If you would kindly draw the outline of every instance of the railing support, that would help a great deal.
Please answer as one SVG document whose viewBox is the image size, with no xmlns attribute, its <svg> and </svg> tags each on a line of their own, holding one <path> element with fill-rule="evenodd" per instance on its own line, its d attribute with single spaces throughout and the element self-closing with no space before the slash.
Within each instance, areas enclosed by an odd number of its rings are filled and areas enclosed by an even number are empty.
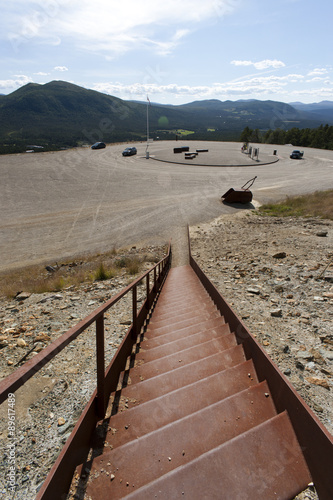
<svg viewBox="0 0 333 500">
<path fill-rule="evenodd" d="M 104 314 L 96 318 L 96 349 L 97 371 L 97 414 L 99 418 L 104 418 L 105 412 L 105 369 L 104 328 Z"/>
<path fill-rule="evenodd" d="M 156 292 L 156 267 L 154 267 L 154 282 L 153 289 L 154 287 L 154 292 Z"/>
<path fill-rule="evenodd" d="M 146 309 L 149 310 L 150 308 L 150 274 L 148 273 L 146 277 Z"/>
<path fill-rule="evenodd" d="M 137 337 L 137 285 L 134 285 L 132 289 L 132 339 L 136 339 Z"/>
</svg>

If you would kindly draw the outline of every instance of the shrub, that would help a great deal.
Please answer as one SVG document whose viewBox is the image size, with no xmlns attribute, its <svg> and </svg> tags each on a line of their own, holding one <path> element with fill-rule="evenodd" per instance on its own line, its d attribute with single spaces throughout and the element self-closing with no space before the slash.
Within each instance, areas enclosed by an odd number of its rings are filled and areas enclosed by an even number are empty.
<svg viewBox="0 0 333 500">
<path fill-rule="evenodd" d="M 96 271 L 95 270 L 94 279 L 96 281 L 102 281 L 110 279 L 115 276 L 116 272 L 112 269 L 106 270 L 103 263 L 100 263 L 100 264 Z"/>
</svg>

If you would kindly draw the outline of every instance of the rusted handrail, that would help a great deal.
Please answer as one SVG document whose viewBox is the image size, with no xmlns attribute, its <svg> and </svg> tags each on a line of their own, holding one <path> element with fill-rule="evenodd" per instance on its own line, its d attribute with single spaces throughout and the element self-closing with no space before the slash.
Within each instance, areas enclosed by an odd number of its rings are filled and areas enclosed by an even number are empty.
<svg viewBox="0 0 333 500">
<path fill-rule="evenodd" d="M 97 394 L 97 413 L 102 418 L 105 407 L 104 374 L 105 374 L 104 355 L 104 314 L 122 298 L 132 290 L 133 292 L 133 310 L 132 339 L 138 331 L 139 317 L 137 313 L 137 287 L 145 277 L 147 280 L 146 289 L 147 297 L 144 305 L 148 314 L 149 309 L 148 305 L 151 304 L 152 294 L 156 294 L 157 290 L 157 283 L 161 283 L 171 259 L 171 245 L 169 245 L 168 252 L 164 258 L 116 295 L 110 299 L 65 333 L 15 371 L 0 382 L 0 404 L 6 400 L 9 393 L 13 393 L 34 375 L 69 344 L 94 323 L 96 324 Z M 149 285 L 149 275 L 153 271 L 154 279 L 154 284 L 151 291 Z"/>
</svg>

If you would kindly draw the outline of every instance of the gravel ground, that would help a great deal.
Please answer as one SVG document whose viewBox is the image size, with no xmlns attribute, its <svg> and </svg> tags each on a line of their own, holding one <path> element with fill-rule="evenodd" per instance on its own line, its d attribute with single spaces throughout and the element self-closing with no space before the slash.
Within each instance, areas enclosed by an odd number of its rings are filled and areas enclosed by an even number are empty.
<svg viewBox="0 0 333 500">
<path fill-rule="evenodd" d="M 332 263 L 333 222 L 316 219 L 283 219 L 258 216 L 253 212 L 243 212 L 231 215 L 223 215 L 211 222 L 191 227 L 192 254 L 216 286 L 243 319 L 245 323 L 329 431 L 333 432 L 332 411 L 333 336 L 332 332 L 333 274 Z M 45 478 L 95 387 L 95 346 L 94 331 L 90 329 L 65 349 L 17 392 L 15 399 L 15 436 L 11 437 L 8 431 L 8 401 L 0 407 L 0 440 L 3 452 L 0 469 L 0 492 L 4 499 L 32 499 Z M 0 366 L 2 377 L 14 371 L 17 362 L 33 347 L 35 354 L 134 279 L 124 274 L 114 279 L 67 289 L 60 292 L 37 295 L 22 294 L 12 300 L 4 299 L 0 301 Z M 131 301 L 130 297 L 106 315 L 106 359 L 111 360 L 131 321 Z M 16 474 L 17 493 L 10 493 L 7 482 L 11 454 L 8 445 L 15 440 Z M 136 252 L 148 252 L 153 258 L 144 265 L 150 268 L 153 260 L 162 254 L 162 247 L 149 247 Z M 312 487 L 297 498 L 318 498 Z"/>
<path fill-rule="evenodd" d="M 267 352 L 331 434 L 333 434 L 333 395 L 333 333 L 332 329 L 333 309 L 333 221 L 304 218 L 276 218 L 259 216 L 253 212 L 243 212 L 233 216 L 222 216 L 209 223 L 190 228 L 192 255 Z M 312 486 L 296 498 L 300 500 L 319 498 Z"/>
<path fill-rule="evenodd" d="M 156 141 L 149 145 L 151 159 L 145 159 L 146 143 L 137 144 L 138 154 L 132 157 L 122 157 L 123 145 L 108 145 L 104 150 L 92 150 L 88 148 L 75 148 L 67 151 L 31 154 L 2 155 L 0 159 L 0 256 L 0 271 L 77 256 L 84 251 L 93 253 L 104 252 L 115 246 L 119 248 L 140 242 L 144 245 L 158 245 L 169 240 L 173 229 L 188 223 L 192 225 L 211 220 L 223 213 L 229 214 L 238 211 L 234 207 L 221 204 L 220 197 L 231 187 L 238 189 L 250 179 L 257 176 L 253 190 L 255 198 L 261 203 L 279 201 L 288 196 L 333 188 L 333 178 L 332 173 L 333 151 L 304 148 L 304 159 L 292 161 L 289 157 L 293 147 L 260 144 L 260 162 L 255 161 L 240 152 L 241 143 L 234 143 L 195 141 Z M 187 145 L 194 151 L 198 148 L 208 148 L 209 152 L 200 154 L 200 162 L 225 164 L 229 167 L 200 167 L 192 160 L 184 166 L 154 160 L 153 156 L 179 161 L 179 155 L 173 153 L 173 147 Z M 272 154 L 277 147 L 279 162 L 263 166 L 264 161 L 277 159 Z M 244 167 L 233 167 L 242 163 Z"/>
</svg>

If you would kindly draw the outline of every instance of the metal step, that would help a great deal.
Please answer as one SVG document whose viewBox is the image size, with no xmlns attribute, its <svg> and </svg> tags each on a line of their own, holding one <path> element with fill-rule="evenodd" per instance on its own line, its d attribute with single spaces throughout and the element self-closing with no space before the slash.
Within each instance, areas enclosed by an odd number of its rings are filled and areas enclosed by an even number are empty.
<svg viewBox="0 0 333 500">
<path fill-rule="evenodd" d="M 212 302 L 206 302 L 207 296 L 203 297 L 189 297 L 186 301 L 180 300 L 175 301 L 171 304 L 166 304 L 164 303 L 159 305 L 159 307 L 156 306 L 153 312 L 153 317 L 158 318 L 160 314 L 169 315 L 180 314 L 184 311 L 188 309 L 205 308 L 205 306 L 209 306 L 212 305 Z"/>
<path fill-rule="evenodd" d="M 134 492 L 135 484 L 129 473 L 125 486 L 128 500 L 143 500 L 156 498 L 166 500 L 181 498 L 188 498 L 192 500 L 213 499 L 225 500 L 236 499 L 248 500 L 291 499 L 298 493 L 306 488 L 311 479 L 307 466 L 286 412 L 283 412 L 262 424 L 211 450 L 189 463 L 179 467 L 147 485 Z M 100 496 L 101 500 L 107 496 Z"/>
<path fill-rule="evenodd" d="M 145 337 L 155 337 L 173 332 L 178 331 L 183 335 L 188 335 L 202 331 L 220 326 L 225 323 L 224 319 L 220 316 L 212 319 L 208 319 L 186 326 L 185 323 L 176 327 L 168 326 L 161 327 L 156 329 L 148 328 L 145 333 Z"/>
<path fill-rule="evenodd" d="M 181 310 L 176 311 L 177 316 L 181 319 L 185 319 L 185 315 L 191 316 L 192 314 L 197 312 L 200 307 L 201 312 L 210 311 L 216 311 L 217 309 L 215 305 L 211 303 L 201 302 L 196 305 L 185 306 L 181 306 Z M 154 310 L 154 314 L 152 318 L 149 319 L 149 323 L 152 324 L 162 319 L 166 319 L 174 316 L 175 312 L 170 310 L 169 308 L 163 308 L 159 310 L 159 309 Z"/>
<path fill-rule="evenodd" d="M 199 345 L 178 352 L 174 354 L 163 356 L 163 352 L 160 353 L 161 357 L 155 360 L 152 360 L 148 362 L 143 358 L 139 360 L 135 360 L 136 364 L 131 370 L 130 374 L 131 384 L 134 384 L 173 370 L 178 368 L 206 358 L 214 354 L 224 352 L 233 357 L 238 357 L 243 361 L 245 361 L 245 356 L 242 346 L 238 345 L 226 350 L 223 346 L 216 338 Z M 140 362 L 144 363 L 141 366 Z"/>
<path fill-rule="evenodd" d="M 240 351 L 233 352 L 233 348 L 225 351 L 212 355 L 200 360 L 178 368 L 173 371 L 156 376 L 152 379 L 144 380 L 139 383 L 131 385 L 130 376 L 129 372 L 129 385 L 122 390 L 122 395 L 136 401 L 146 401 L 175 390 L 179 388 L 192 383 L 201 379 L 230 367 L 237 365 L 243 361 L 243 353 Z"/>
<path fill-rule="evenodd" d="M 114 394 L 111 399 L 107 414 L 112 415 L 109 421 L 110 426 L 106 436 L 106 446 L 114 448 L 153 431 L 170 423 L 235 394 L 256 386 L 258 381 L 252 361 L 250 360 L 239 365 L 219 372 L 144 403 L 134 403 L 121 394 L 115 401 Z M 264 387 L 266 391 L 267 384 L 263 381 Z"/>
<path fill-rule="evenodd" d="M 188 307 L 184 307 L 181 312 L 171 313 L 167 310 L 166 314 L 162 312 L 157 316 L 154 312 L 154 317 L 149 320 L 149 325 L 154 326 L 164 326 L 160 323 L 176 320 L 177 322 L 187 320 L 185 319 L 190 319 L 201 314 L 208 314 L 213 313 L 218 311 L 214 305 L 210 303 L 207 306 L 205 302 L 201 306 Z M 205 307 L 202 306 L 205 305 Z"/>
<path fill-rule="evenodd" d="M 90 474 L 97 479 L 91 480 L 91 489 L 88 482 L 87 494 L 94 498 L 102 498 L 105 490 L 105 476 L 113 474 L 115 477 L 108 489 L 108 494 L 115 499 L 124 497 L 128 492 L 128 482 L 132 491 L 153 481 L 175 469 L 183 466 L 209 451 L 273 417 L 276 413 L 271 397 L 266 397 L 268 389 L 267 384 L 260 384 L 202 409 L 131 442 L 112 450 L 106 450 L 102 456 L 95 458 Z"/>
<path fill-rule="evenodd" d="M 216 339 L 223 349 L 227 349 L 233 346 L 237 345 L 236 339 L 234 334 L 230 333 L 229 325 L 225 324 L 220 327 L 197 333 L 189 336 L 183 337 L 177 332 L 167 335 L 168 339 L 167 343 L 160 342 L 166 338 L 153 339 L 149 339 L 142 342 L 140 351 L 136 356 L 136 360 L 143 360 L 147 362 L 156 359 L 160 357 L 179 352 L 191 347 L 202 344 L 212 339 Z"/>
<path fill-rule="evenodd" d="M 188 315 L 184 318 L 181 318 L 175 315 L 167 319 L 162 319 L 158 321 L 150 322 L 147 328 L 147 332 L 153 332 L 158 335 L 161 331 L 161 329 L 167 328 L 167 332 L 171 329 L 176 330 L 193 325 L 199 324 L 205 321 L 217 318 L 221 318 L 220 314 L 217 310 L 211 311 L 206 312 L 206 311 L 197 310 L 197 311 Z"/>
</svg>

